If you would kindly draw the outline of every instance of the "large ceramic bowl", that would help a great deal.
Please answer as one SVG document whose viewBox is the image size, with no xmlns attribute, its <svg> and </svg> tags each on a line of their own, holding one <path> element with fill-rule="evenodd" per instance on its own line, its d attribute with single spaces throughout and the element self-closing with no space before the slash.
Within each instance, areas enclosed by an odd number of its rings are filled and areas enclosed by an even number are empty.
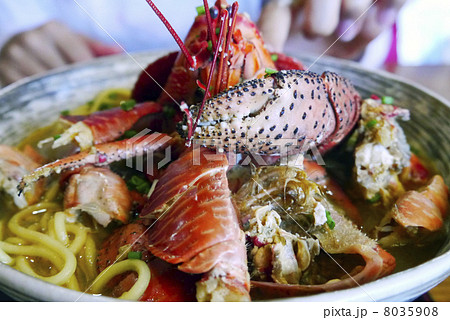
<svg viewBox="0 0 450 320">
<path fill-rule="evenodd" d="M 131 87 L 141 69 L 163 53 L 151 52 L 132 56 L 118 56 L 105 58 L 52 72 L 41 77 L 30 78 L 12 85 L 0 91 L 0 144 L 16 144 L 30 131 L 48 124 L 57 119 L 60 112 L 77 106 L 92 98 L 100 90 L 113 87 Z M 398 105 L 409 108 L 412 114 L 411 121 L 402 124 L 410 142 L 418 144 L 433 160 L 449 186 L 450 160 L 450 146 L 448 142 L 450 131 L 448 120 L 450 116 L 450 106 L 449 102 L 422 87 L 387 73 L 368 71 L 355 64 L 334 59 L 324 58 L 316 62 L 310 70 L 318 72 L 332 70 L 350 78 L 363 97 L 372 94 L 393 96 Z M 432 288 L 450 275 L 450 234 L 434 258 L 420 265 L 361 286 L 341 291 L 287 299 L 301 301 L 406 301 L 411 300 Z M 31 277 L 0 263 L 0 290 L 18 300 L 29 301 L 114 301 L 110 298 L 88 295 L 53 285 Z M 300 59 L 307 65 L 312 63 L 312 59 L 305 57 Z"/>
</svg>

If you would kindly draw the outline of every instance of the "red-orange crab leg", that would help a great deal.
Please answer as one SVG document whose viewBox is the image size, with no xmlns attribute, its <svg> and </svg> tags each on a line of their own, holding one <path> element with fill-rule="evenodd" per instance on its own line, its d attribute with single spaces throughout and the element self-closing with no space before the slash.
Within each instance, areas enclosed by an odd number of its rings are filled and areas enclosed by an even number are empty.
<svg viewBox="0 0 450 320">
<path fill-rule="evenodd" d="M 146 0 L 147 2 L 166 27 L 171 34 L 178 45 L 185 56 L 190 66 L 194 70 L 198 68 L 198 65 L 195 59 L 191 55 L 181 39 L 175 31 L 171 25 L 164 16 L 159 10 L 154 3 L 150 0 Z"/>
<path fill-rule="evenodd" d="M 438 175 L 435 175 L 424 189 L 420 192 L 412 190 L 408 191 L 399 198 L 392 210 L 392 215 L 395 221 L 404 227 L 414 226 L 418 227 L 422 227 L 430 231 L 435 231 L 440 229 L 443 225 L 443 221 L 446 215 L 449 206 L 448 197 L 448 189 L 442 177 Z"/>
<path fill-rule="evenodd" d="M 138 120 L 144 116 L 149 114 L 161 112 L 163 109 L 160 104 L 153 102 L 143 102 L 145 103 L 138 104 L 132 109 L 127 111 L 119 107 L 107 110 L 95 112 L 87 116 L 62 116 L 61 118 L 73 123 L 82 122 L 91 130 L 93 137 L 93 144 L 95 145 L 113 141 L 123 135 L 125 131 L 130 129 Z"/>
<path fill-rule="evenodd" d="M 143 155 L 173 144 L 173 140 L 167 135 L 159 133 L 154 133 L 149 135 L 109 143 L 101 144 L 91 148 L 90 150 L 81 152 L 70 156 L 47 164 L 35 170 L 31 173 L 23 177 L 18 187 L 20 192 L 41 178 L 47 177 L 54 173 L 59 173 L 65 170 L 73 170 L 87 165 L 104 166 L 117 161 Z"/>
</svg>

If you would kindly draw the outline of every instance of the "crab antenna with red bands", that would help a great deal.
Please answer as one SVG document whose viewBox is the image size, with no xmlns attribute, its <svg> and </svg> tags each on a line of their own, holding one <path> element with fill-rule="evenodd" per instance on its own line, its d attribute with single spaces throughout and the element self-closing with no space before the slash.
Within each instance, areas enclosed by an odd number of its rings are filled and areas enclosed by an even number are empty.
<svg viewBox="0 0 450 320">
<path fill-rule="evenodd" d="M 185 56 L 191 68 L 196 69 L 198 68 L 197 64 L 193 57 L 191 55 L 181 39 L 173 28 L 164 16 L 155 5 L 152 0 L 146 0 L 155 13 L 166 27 L 171 34 L 178 45 Z"/>
<path fill-rule="evenodd" d="M 224 32 L 225 26 L 228 20 L 228 10 L 222 10 L 220 18 L 220 25 L 219 38 L 217 46 L 214 53 L 214 57 L 211 66 L 207 84 L 204 97 L 201 105 L 199 109 L 195 123 L 194 122 L 192 133 L 194 133 L 197 127 L 200 118 L 204 108 L 207 98 L 209 98 L 210 92 L 209 92 L 214 71 L 216 62 L 217 60 L 218 54 L 223 43 L 225 45 L 224 37 L 225 39 Z M 191 138 L 189 135 L 188 137 L 189 141 Z"/>
<path fill-rule="evenodd" d="M 211 14 L 209 9 L 208 0 L 203 0 L 207 22 L 208 31 L 212 44 L 212 48 L 214 52 L 216 49 L 217 43 L 215 31 L 213 28 Z"/>
</svg>

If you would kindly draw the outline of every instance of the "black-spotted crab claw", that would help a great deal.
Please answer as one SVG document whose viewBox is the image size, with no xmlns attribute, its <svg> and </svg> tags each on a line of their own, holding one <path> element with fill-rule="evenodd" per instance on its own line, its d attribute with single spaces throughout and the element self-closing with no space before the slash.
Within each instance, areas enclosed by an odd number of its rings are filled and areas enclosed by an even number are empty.
<svg viewBox="0 0 450 320">
<path fill-rule="evenodd" d="M 280 144 L 289 139 L 291 144 L 299 145 L 304 152 L 313 144 L 321 147 L 321 151 L 325 151 L 341 141 L 350 131 L 358 120 L 360 112 L 360 96 L 349 80 L 331 72 L 325 72 L 321 75 L 311 72 L 296 70 L 285 70 L 273 74 L 263 79 L 250 80 L 237 85 L 207 101 L 200 116 L 198 126 L 193 134 L 193 138 L 199 140 L 204 146 L 213 147 L 221 146 L 225 151 L 232 150 L 239 152 L 249 151 L 261 154 L 280 154 Z M 191 107 L 194 118 L 198 116 L 200 105 Z M 181 126 L 182 135 L 187 136 L 188 126 Z M 307 143 L 306 148 L 302 145 Z"/>
<path fill-rule="evenodd" d="M 97 145 L 89 150 L 52 162 L 38 168 L 29 174 L 25 175 L 22 179 L 18 187 L 19 193 L 21 193 L 35 182 L 42 178 L 47 177 L 54 173 L 59 173 L 65 170 L 73 170 L 88 165 L 101 166 L 105 166 L 117 161 L 145 155 L 164 147 L 170 146 L 174 143 L 174 139 L 165 134 L 157 133 L 135 137 L 129 139 L 108 143 Z"/>
</svg>

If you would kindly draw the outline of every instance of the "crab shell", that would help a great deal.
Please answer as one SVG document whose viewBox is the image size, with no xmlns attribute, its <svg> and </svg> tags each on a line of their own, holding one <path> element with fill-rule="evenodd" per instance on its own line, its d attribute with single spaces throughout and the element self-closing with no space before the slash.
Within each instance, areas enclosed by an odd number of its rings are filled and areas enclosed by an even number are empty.
<svg viewBox="0 0 450 320">
<path fill-rule="evenodd" d="M 321 151 L 325 151 L 340 142 L 350 131 L 356 123 L 360 113 L 360 97 L 350 81 L 332 72 L 325 72 L 321 75 L 311 72 L 296 70 L 284 70 L 263 79 L 255 79 L 241 83 L 207 101 L 193 137 L 198 144 L 212 148 L 219 148 L 225 151 L 248 152 L 263 154 L 279 154 L 283 152 L 283 147 L 291 148 L 291 153 L 305 152 L 314 145 L 318 145 Z M 199 104 L 191 108 L 194 118 L 198 114 Z M 179 127 L 182 135 L 186 136 L 187 127 L 183 125 Z"/>
</svg>

